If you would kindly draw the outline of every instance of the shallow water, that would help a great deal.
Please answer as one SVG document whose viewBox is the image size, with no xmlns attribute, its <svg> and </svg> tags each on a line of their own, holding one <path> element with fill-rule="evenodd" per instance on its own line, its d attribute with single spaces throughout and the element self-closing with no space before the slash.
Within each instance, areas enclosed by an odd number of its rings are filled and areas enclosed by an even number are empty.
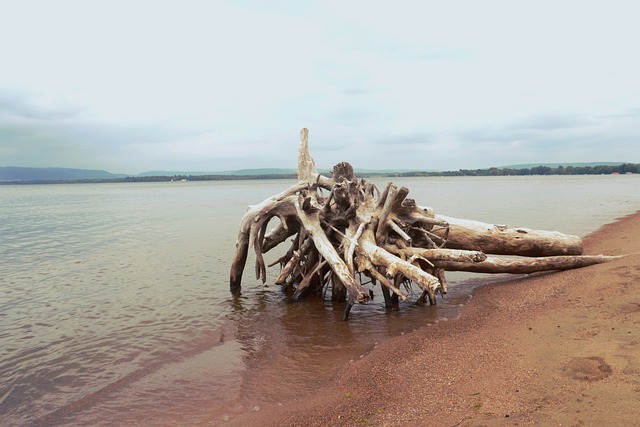
<svg viewBox="0 0 640 427">
<path fill-rule="evenodd" d="M 268 181 L 93 184 L 22 186 L 0 186 L 0 425 L 72 424 L 79 425 L 218 424 L 228 417 L 313 391 L 340 367 L 372 349 L 381 340 L 457 314 L 457 306 L 468 302 L 470 285 L 455 286 L 470 275 L 448 275 L 452 291 L 434 307 L 404 304 L 399 311 L 386 311 L 378 294 L 370 305 L 354 307 L 349 322 L 340 321 L 344 305 L 320 299 L 290 304 L 275 286 L 254 281 L 249 258 L 241 297 L 233 298 L 228 291 L 228 276 L 238 224 L 247 207 L 287 188 L 293 181 Z M 561 231 L 583 236 L 607 222 L 640 209 L 639 175 L 618 176 L 405 178 L 392 180 L 398 185 L 406 185 L 419 204 L 434 207 L 438 213 L 490 222 Z M 267 261 L 276 259 L 278 254 L 267 254 Z M 387 179 L 375 180 L 381 188 Z"/>
</svg>

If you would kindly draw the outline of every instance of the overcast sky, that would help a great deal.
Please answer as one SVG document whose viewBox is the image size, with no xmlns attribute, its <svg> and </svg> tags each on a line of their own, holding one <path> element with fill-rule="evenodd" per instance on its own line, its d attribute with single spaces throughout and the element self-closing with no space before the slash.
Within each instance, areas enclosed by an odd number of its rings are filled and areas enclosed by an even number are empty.
<svg viewBox="0 0 640 427">
<path fill-rule="evenodd" d="M 640 163 L 640 58 L 638 54 L 640 3 L 635 1 L 359 1 L 161 0 L 57 1 L 0 0 L 0 166 L 73 167 L 132 174 L 150 170 L 212 171 L 264 167 L 296 167 L 299 129 L 309 127 L 311 152 L 320 168 L 349 160 L 356 168 L 453 170 L 541 162 L 618 161 Z"/>
</svg>

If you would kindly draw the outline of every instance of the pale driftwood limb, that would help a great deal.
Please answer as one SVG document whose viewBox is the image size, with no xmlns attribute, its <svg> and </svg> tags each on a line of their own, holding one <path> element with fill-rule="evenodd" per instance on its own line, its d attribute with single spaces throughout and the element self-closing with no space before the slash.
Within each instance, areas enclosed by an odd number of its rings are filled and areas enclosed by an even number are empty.
<svg viewBox="0 0 640 427">
<path fill-rule="evenodd" d="M 482 222 L 455 218 L 437 214 L 435 218 L 445 221 L 449 224 L 449 232 L 447 240 L 447 247 L 457 249 L 480 250 L 487 254 L 533 256 L 580 255 L 583 251 L 582 241 L 579 237 L 554 231 L 533 230 L 527 228 L 488 224 Z M 435 231 L 433 232 L 442 236 L 443 232 Z"/>
<path fill-rule="evenodd" d="M 447 292 L 447 284 L 445 274 L 445 270 L 441 268 L 435 268 L 433 271 L 433 275 L 439 279 L 441 285 L 440 290 L 441 295 L 445 295 Z"/>
<path fill-rule="evenodd" d="M 264 284 L 266 280 L 266 266 L 262 252 L 262 243 L 266 229 L 268 220 L 264 221 L 258 222 L 253 224 L 251 231 L 252 236 L 253 234 L 253 245 L 256 258 L 255 269 L 256 279 L 260 279 Z"/>
<path fill-rule="evenodd" d="M 303 128 L 300 133 L 300 144 L 298 162 L 298 180 L 309 182 L 309 183 L 314 181 L 314 177 L 317 173 L 314 161 L 309 152 L 308 141 L 308 128 Z"/>
<path fill-rule="evenodd" d="M 439 248 L 433 249 L 426 249 L 410 247 L 397 251 L 405 256 L 416 257 L 427 260 L 431 263 L 438 261 L 446 261 L 469 262 L 474 263 L 484 261 L 487 257 L 482 251 L 475 251 L 455 249 L 443 249 Z"/>
<path fill-rule="evenodd" d="M 449 260 L 465 262 L 471 262 L 475 263 L 484 261 L 487 257 L 486 254 L 480 251 L 463 250 L 457 249 L 440 249 L 426 249 L 421 252 L 421 255 L 426 258 L 434 261 Z"/>
<path fill-rule="evenodd" d="M 448 271 L 462 271 L 494 274 L 499 273 L 526 274 L 543 271 L 564 270 L 579 268 L 611 261 L 622 258 L 623 256 L 585 255 L 577 256 L 570 256 L 536 257 L 531 258 L 517 257 L 510 257 L 488 256 L 485 261 L 472 263 L 466 262 L 444 261 L 435 261 L 434 263 L 438 268 L 442 268 Z"/>
<path fill-rule="evenodd" d="M 287 204 L 295 203 L 297 197 L 293 196 L 303 189 L 307 187 L 307 183 L 298 183 L 279 194 L 269 198 L 257 205 L 250 207 L 241 221 L 240 227 L 236 244 L 236 251 L 232 263 L 230 275 L 230 288 L 233 293 L 239 292 L 241 287 L 242 275 L 245 266 L 249 248 L 251 227 L 254 223 L 264 217 L 270 218 L 277 214 L 281 210 L 288 210 Z"/>
<path fill-rule="evenodd" d="M 409 244 L 411 244 L 412 240 L 412 238 L 401 229 L 394 220 L 390 220 L 392 221 L 389 221 L 389 225 L 393 231 L 397 234 Z"/>
<path fill-rule="evenodd" d="M 378 245 L 382 245 L 386 241 L 387 233 L 387 229 L 391 220 L 390 218 L 395 199 L 398 193 L 396 187 L 392 186 L 385 188 L 386 196 L 385 201 L 377 215 L 377 219 L 375 233 L 375 240 Z"/>
<path fill-rule="evenodd" d="M 385 187 L 383 191 L 379 196 L 376 204 L 377 208 L 378 209 L 382 208 L 384 205 L 386 201 L 388 194 L 390 190 L 393 186 L 393 182 L 388 182 Z"/>
<path fill-rule="evenodd" d="M 352 276 L 355 276 L 354 259 L 355 250 L 357 245 L 358 240 L 361 236 L 365 226 L 365 224 L 361 223 L 356 231 L 354 236 L 350 238 L 345 236 L 349 240 L 349 245 L 345 256 L 348 268 Z"/>
</svg>

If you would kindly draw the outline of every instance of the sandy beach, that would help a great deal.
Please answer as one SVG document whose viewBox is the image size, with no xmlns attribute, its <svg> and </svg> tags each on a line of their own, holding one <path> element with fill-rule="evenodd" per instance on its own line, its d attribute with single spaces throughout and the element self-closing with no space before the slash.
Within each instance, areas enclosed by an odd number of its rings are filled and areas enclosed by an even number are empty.
<svg viewBox="0 0 640 427">
<path fill-rule="evenodd" d="M 462 308 L 459 318 L 441 322 L 380 343 L 371 353 L 346 365 L 329 384 L 311 396 L 265 408 L 244 416 L 228 420 L 224 425 L 253 426 L 453 426 L 536 425 L 590 426 L 607 425 L 625 426 L 637 425 L 640 418 L 640 260 L 640 211 L 605 226 L 584 239 L 586 254 L 631 255 L 608 263 L 570 271 L 540 274 L 485 286 L 474 291 L 472 302 Z"/>
</svg>

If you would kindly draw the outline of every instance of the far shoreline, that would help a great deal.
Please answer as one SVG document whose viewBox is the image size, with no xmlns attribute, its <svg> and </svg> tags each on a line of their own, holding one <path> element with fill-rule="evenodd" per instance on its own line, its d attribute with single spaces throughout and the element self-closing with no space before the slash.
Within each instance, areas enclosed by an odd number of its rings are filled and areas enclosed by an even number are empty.
<svg viewBox="0 0 640 427">
<path fill-rule="evenodd" d="M 166 183 L 173 182 L 195 182 L 218 181 L 271 181 L 273 180 L 294 181 L 298 179 L 295 175 L 224 175 L 220 176 L 181 176 L 135 177 L 111 179 L 90 179 L 68 180 L 24 180 L 0 181 L 0 185 L 14 186 L 25 185 L 49 185 L 72 184 L 91 184 L 114 183 L 145 183 L 162 182 Z M 540 177 L 549 176 L 591 176 L 595 175 L 608 176 L 614 176 L 622 174 L 570 174 L 566 175 L 550 174 L 503 175 L 478 175 L 456 174 L 410 174 L 359 174 L 358 178 L 370 179 L 373 178 L 415 178 L 419 177 L 430 178 L 444 177 L 457 178 L 476 178 L 489 177 L 500 178 L 534 176 Z M 638 175 L 634 173 L 627 173 L 624 175 Z"/>
<path fill-rule="evenodd" d="M 141 182 L 223 181 L 250 180 L 296 180 L 298 175 L 295 171 L 283 173 L 261 173 L 266 170 L 249 170 L 244 173 L 209 173 L 190 173 L 186 172 L 166 173 L 159 175 L 149 175 L 145 173 L 137 175 L 112 174 L 105 171 L 99 171 L 98 177 L 92 171 L 60 168 L 66 171 L 75 171 L 66 173 L 64 178 L 59 174 L 55 177 L 43 178 L 44 173 L 39 173 L 40 178 L 8 178 L 0 179 L 0 185 L 28 185 L 61 184 L 112 183 Z M 530 167 L 495 167 L 480 169 L 461 169 L 457 171 L 423 171 L 419 170 L 403 171 L 388 170 L 376 171 L 360 171 L 356 168 L 356 177 L 361 178 L 386 178 L 429 177 L 459 177 L 540 176 L 559 175 L 563 176 L 586 175 L 631 175 L 640 173 L 640 164 L 628 163 L 612 164 L 595 163 L 579 166 L 560 166 L 553 167 L 541 165 Z M 331 176 L 331 169 L 322 169 L 318 172 L 327 176 Z M 0 167 L 0 171 L 13 167 Z M 34 168 L 38 170 L 46 170 L 51 168 Z M 30 169 L 28 168 L 12 168 L 16 169 Z M 0 174 L 1 178 L 7 174 Z M 253 171 L 257 173 L 248 173 Z"/>
</svg>

